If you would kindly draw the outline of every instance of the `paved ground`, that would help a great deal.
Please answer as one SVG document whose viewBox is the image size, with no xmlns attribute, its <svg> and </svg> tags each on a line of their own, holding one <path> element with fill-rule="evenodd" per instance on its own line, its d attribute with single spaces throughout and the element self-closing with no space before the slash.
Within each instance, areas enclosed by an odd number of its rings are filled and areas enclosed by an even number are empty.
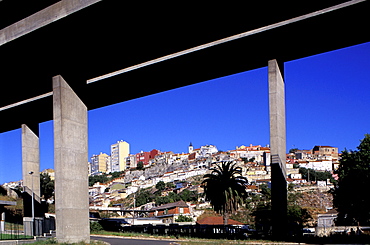
<svg viewBox="0 0 370 245">
<path fill-rule="evenodd" d="M 141 239 L 135 239 L 120 237 L 107 237 L 95 236 L 91 236 L 91 239 L 94 240 L 99 240 L 110 243 L 112 245 L 167 245 L 176 244 L 175 241 L 167 240 L 161 240 Z"/>
</svg>

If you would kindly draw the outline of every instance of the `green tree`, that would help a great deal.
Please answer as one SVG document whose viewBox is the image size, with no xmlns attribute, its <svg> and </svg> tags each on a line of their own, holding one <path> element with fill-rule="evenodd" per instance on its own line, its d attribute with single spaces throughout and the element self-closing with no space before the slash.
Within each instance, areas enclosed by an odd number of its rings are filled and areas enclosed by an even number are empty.
<svg viewBox="0 0 370 245">
<path fill-rule="evenodd" d="M 100 223 L 96 222 L 91 222 L 90 220 L 90 232 L 98 232 L 103 230 L 103 228 Z"/>
<path fill-rule="evenodd" d="M 262 184 L 260 185 L 261 193 L 263 196 L 263 200 L 266 201 L 270 201 L 271 199 L 271 190 L 268 186 L 268 185 L 264 183 L 265 184 Z"/>
<path fill-rule="evenodd" d="M 51 180 L 51 178 L 49 174 L 47 173 L 41 173 L 40 176 L 40 189 L 41 197 L 43 196 L 46 200 L 54 196 L 54 180 Z"/>
<path fill-rule="evenodd" d="M 193 201 L 197 201 L 198 199 L 198 195 L 196 191 L 191 191 L 187 189 L 184 190 L 180 193 L 179 194 L 180 197 L 183 201 L 188 202 Z"/>
<path fill-rule="evenodd" d="M 107 182 L 114 179 L 120 177 L 123 173 L 124 175 L 124 171 L 117 171 L 119 172 L 114 172 L 110 173 L 111 177 L 109 179 L 107 175 L 106 177 L 108 178 Z M 105 175 L 107 174 L 102 174 Z"/>
<path fill-rule="evenodd" d="M 159 181 L 156 185 L 156 187 L 155 185 L 156 189 L 159 189 L 157 190 L 161 191 L 165 190 L 166 185 L 165 184 L 163 181 Z"/>
<path fill-rule="evenodd" d="M 176 187 L 175 184 L 174 184 L 171 182 L 167 182 L 166 185 L 166 189 L 172 189 Z"/>
<path fill-rule="evenodd" d="M 338 211 L 337 225 L 370 225 L 370 196 L 363 191 L 370 187 L 370 135 L 366 133 L 365 137 L 355 151 L 349 151 L 345 150 L 343 151 L 338 170 L 336 172 L 338 175 L 338 181 L 333 192 L 333 202 Z"/>
<path fill-rule="evenodd" d="M 169 198 L 168 196 L 156 196 L 155 198 L 155 202 L 157 206 L 164 205 L 162 204 L 170 203 Z"/>
<path fill-rule="evenodd" d="M 249 158 L 242 158 L 244 157 L 241 158 L 244 163 L 253 162 L 255 161 L 255 157 Z"/>
<path fill-rule="evenodd" d="M 143 170 L 144 166 L 142 161 L 141 161 L 139 162 L 138 163 L 136 169 L 137 170 Z"/>
<path fill-rule="evenodd" d="M 159 196 L 155 197 L 155 201 L 157 206 L 165 204 L 170 203 L 176 202 L 181 200 L 180 196 L 177 194 L 173 192 L 169 192 L 167 196 Z"/>
<path fill-rule="evenodd" d="M 140 190 L 136 195 L 136 205 L 137 207 L 145 204 L 149 202 L 153 201 L 153 197 L 151 193 L 150 194 L 149 190 Z"/>
<path fill-rule="evenodd" d="M 295 153 L 300 149 L 296 148 L 291 148 L 289 151 L 289 153 Z"/>
<path fill-rule="evenodd" d="M 97 175 L 89 176 L 89 186 L 93 186 L 94 184 L 98 182 L 103 183 L 105 183 L 109 181 L 109 179 L 106 174 L 101 174 L 103 175 Z"/>
<path fill-rule="evenodd" d="M 181 199 L 179 195 L 173 192 L 169 192 L 168 195 L 169 199 L 169 203 L 180 201 Z"/>
<path fill-rule="evenodd" d="M 298 228 L 299 229 L 295 231 L 297 232 L 303 228 L 305 223 L 307 223 L 312 217 L 309 213 L 307 209 L 300 206 L 296 204 L 289 204 L 287 208 L 287 216 L 289 225 L 291 226 L 290 229 L 293 230 Z"/>
<path fill-rule="evenodd" d="M 236 167 L 236 163 L 230 162 L 223 162 L 216 164 L 211 173 L 204 175 L 203 186 L 205 195 L 205 199 L 210 202 L 216 212 L 220 213 L 223 217 L 224 221 L 224 225 L 228 225 L 228 218 L 230 214 L 235 213 L 238 209 L 240 204 L 241 206 L 247 197 L 246 186 L 245 186 L 248 182 L 246 178 L 242 176 L 242 170 L 240 167 Z"/>
</svg>

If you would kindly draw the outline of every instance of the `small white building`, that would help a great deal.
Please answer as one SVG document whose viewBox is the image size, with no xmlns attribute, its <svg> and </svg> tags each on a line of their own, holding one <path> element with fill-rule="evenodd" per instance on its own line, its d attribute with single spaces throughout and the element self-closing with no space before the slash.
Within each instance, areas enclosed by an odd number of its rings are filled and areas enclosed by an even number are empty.
<svg viewBox="0 0 370 245">
<path fill-rule="evenodd" d="M 200 156 L 204 157 L 211 156 L 213 154 L 218 152 L 218 150 L 216 146 L 212 145 L 204 145 L 206 146 L 201 146 L 200 151 Z"/>
<path fill-rule="evenodd" d="M 304 163 L 300 162 L 299 165 L 300 167 L 309 169 L 307 168 L 313 169 L 319 171 L 332 171 L 333 169 L 333 162 L 329 160 L 324 160 L 322 161 L 319 160 L 315 161 L 309 161 Z"/>
</svg>

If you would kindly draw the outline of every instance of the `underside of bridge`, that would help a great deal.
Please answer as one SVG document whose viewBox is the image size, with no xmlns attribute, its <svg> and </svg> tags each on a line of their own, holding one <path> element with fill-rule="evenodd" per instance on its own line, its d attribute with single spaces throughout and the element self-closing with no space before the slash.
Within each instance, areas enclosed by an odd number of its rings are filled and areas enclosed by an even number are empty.
<svg viewBox="0 0 370 245">
<path fill-rule="evenodd" d="M 276 238 L 284 238 L 288 231 L 282 224 L 286 223 L 285 128 L 284 82 L 280 63 L 320 53 L 370 41 L 368 27 L 370 21 L 369 4 L 366 0 L 309 2 L 261 1 L 254 3 L 213 3 L 208 5 L 192 4 L 188 2 L 171 5 L 155 2 L 88 0 L 37 1 L 3 0 L 0 4 L 0 38 L 1 69 L 0 76 L 2 94 L 0 98 L 1 132 L 19 128 L 24 124 L 37 134 L 32 135 L 34 144 L 38 146 L 38 123 L 54 119 L 54 158 L 56 174 L 56 190 L 57 238 L 63 242 L 89 240 L 88 218 L 87 173 L 85 163 L 87 159 L 87 110 L 93 109 L 192 84 L 269 65 L 270 133 L 272 164 L 273 191 L 272 200 L 274 213 L 273 234 Z M 35 156 L 34 167 L 26 171 L 39 172 L 38 147 L 32 147 L 26 139 L 22 141 L 23 165 L 31 166 L 28 155 Z M 68 191 L 67 184 L 74 192 Z"/>
<path fill-rule="evenodd" d="M 1 69 L 0 78 L 2 95 L 0 99 L 0 108 L 52 91 L 52 77 L 61 74 L 86 105 L 89 110 L 227 75 L 267 66 L 268 60 L 274 59 L 283 62 L 370 41 L 367 29 L 370 22 L 369 3 L 365 1 L 353 1 L 347 6 L 312 17 L 177 57 L 88 84 L 87 80 L 112 72 L 178 52 L 237 34 L 254 30 L 340 4 L 346 1 L 309 1 L 305 2 L 277 1 L 255 1 L 247 4 L 240 2 L 201 4 L 186 2 L 170 5 L 158 2 L 143 3 L 138 1 L 111 1 L 103 0 L 96 3 L 9 42 L 5 42 L 0 46 L 1 60 Z M 33 102 L 1 111 L 0 132 L 20 128 L 22 124 L 27 124 L 36 132 L 38 123 L 52 119 L 52 97 L 48 96 Z M 4 0 L 0 2 L 0 28 L 4 28 L 58 1 Z"/>
</svg>

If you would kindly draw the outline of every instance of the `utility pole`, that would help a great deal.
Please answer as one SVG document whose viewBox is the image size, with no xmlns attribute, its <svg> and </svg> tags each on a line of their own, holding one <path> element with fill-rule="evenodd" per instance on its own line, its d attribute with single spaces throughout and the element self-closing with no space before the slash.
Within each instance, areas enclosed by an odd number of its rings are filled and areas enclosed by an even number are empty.
<svg viewBox="0 0 370 245">
<path fill-rule="evenodd" d="M 133 213 L 133 218 L 132 225 L 136 224 L 135 223 L 135 215 L 136 201 L 136 191 L 134 194 L 134 198 Z"/>
<path fill-rule="evenodd" d="M 35 220 L 34 207 L 34 196 L 33 181 L 33 173 L 35 172 L 31 171 L 29 173 L 31 176 L 31 181 L 32 185 L 31 183 L 32 189 L 31 188 L 32 194 L 32 201 L 31 199 L 32 207 L 32 211 L 31 209 L 32 213 L 32 234 L 34 237 L 34 229 L 35 225 L 34 224 Z"/>
</svg>

